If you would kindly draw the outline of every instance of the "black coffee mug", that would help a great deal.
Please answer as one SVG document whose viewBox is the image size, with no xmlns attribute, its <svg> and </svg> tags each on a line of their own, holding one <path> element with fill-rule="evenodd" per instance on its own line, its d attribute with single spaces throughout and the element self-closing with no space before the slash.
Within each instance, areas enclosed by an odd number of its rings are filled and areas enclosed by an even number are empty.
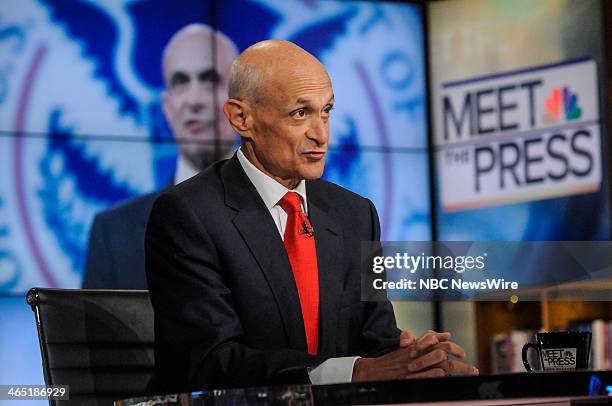
<svg viewBox="0 0 612 406">
<path fill-rule="evenodd" d="M 549 332 L 535 333 L 536 343 L 526 343 L 522 349 L 522 360 L 527 371 L 533 371 L 527 357 L 529 348 L 533 348 L 537 351 L 543 371 L 569 371 L 588 368 L 591 342 L 591 332 L 576 332 L 560 331 L 558 332 Z"/>
</svg>

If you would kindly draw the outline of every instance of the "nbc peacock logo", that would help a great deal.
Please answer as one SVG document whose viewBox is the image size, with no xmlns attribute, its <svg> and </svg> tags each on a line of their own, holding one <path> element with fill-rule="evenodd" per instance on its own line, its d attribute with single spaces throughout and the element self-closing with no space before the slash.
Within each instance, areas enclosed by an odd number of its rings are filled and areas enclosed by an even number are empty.
<svg viewBox="0 0 612 406">
<path fill-rule="evenodd" d="M 559 122 L 560 120 L 573 121 L 579 119 L 582 115 L 582 111 L 578 103 L 578 95 L 571 91 L 569 87 L 565 86 L 564 88 L 558 87 L 553 88 L 550 96 L 545 99 L 545 106 L 544 121 L 548 123 Z"/>
</svg>

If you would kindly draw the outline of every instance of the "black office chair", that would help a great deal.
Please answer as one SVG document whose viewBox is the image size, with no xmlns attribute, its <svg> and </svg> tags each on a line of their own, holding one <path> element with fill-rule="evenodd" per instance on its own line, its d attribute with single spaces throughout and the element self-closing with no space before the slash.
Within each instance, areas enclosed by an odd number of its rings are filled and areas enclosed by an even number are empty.
<svg viewBox="0 0 612 406">
<path fill-rule="evenodd" d="M 147 291 L 54 289 L 34 288 L 27 293 L 26 299 L 35 314 L 41 351 L 45 382 L 49 385 L 69 385 L 69 401 L 50 401 L 52 405 L 72 404 L 85 405 L 111 405 L 114 400 L 144 395 L 154 367 L 153 346 L 154 342 L 153 311 Z"/>
</svg>

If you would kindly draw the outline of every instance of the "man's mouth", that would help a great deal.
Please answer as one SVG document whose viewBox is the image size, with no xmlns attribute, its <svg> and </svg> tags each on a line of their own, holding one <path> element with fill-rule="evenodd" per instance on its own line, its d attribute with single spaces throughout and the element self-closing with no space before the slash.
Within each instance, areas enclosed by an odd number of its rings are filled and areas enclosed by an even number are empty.
<svg viewBox="0 0 612 406">
<path fill-rule="evenodd" d="M 214 120 L 210 120 L 206 121 L 198 119 L 190 119 L 185 122 L 185 126 L 189 131 L 194 132 L 201 132 L 209 129 L 213 127 L 214 125 Z"/>
<path fill-rule="evenodd" d="M 309 151 L 306 151 L 301 154 L 304 155 L 308 158 L 312 160 L 320 160 L 324 158 L 326 151 L 322 150 L 313 150 Z"/>
</svg>

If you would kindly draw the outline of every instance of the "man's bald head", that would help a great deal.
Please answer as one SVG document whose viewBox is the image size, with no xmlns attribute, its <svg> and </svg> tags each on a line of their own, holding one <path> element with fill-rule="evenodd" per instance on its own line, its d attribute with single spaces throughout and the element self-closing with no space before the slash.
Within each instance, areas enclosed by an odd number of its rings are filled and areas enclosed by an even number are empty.
<svg viewBox="0 0 612 406">
<path fill-rule="evenodd" d="M 233 64 L 230 72 L 229 97 L 224 106 L 224 113 L 234 129 L 242 137 L 241 150 L 247 159 L 258 169 L 289 189 L 293 189 L 303 179 L 313 180 L 319 178 L 323 173 L 325 157 L 329 140 L 329 120 L 334 101 L 332 85 L 326 70 L 316 58 L 298 46 L 288 41 L 267 40 L 256 44 L 245 50 Z"/>
<path fill-rule="evenodd" d="M 215 58 L 218 64 L 226 64 L 232 61 L 238 53 L 235 45 L 226 35 L 219 31 L 216 31 L 204 24 L 198 23 L 194 23 L 186 26 L 181 29 L 174 34 L 164 48 L 162 58 L 162 70 L 167 86 L 169 81 L 167 81 L 174 59 L 181 58 L 188 52 L 192 52 L 196 51 L 197 54 L 205 55 L 212 62 Z M 213 49 L 215 50 L 217 55 L 213 59 Z M 213 41 L 217 43 L 213 46 Z"/>
<path fill-rule="evenodd" d="M 174 33 L 164 50 L 162 60 L 162 68 L 166 90 L 162 96 L 162 108 L 178 144 L 180 156 L 194 169 L 203 169 L 214 160 L 224 156 L 232 150 L 235 142 L 235 134 L 231 127 L 225 120 L 221 120 L 224 97 L 227 92 L 228 77 L 231 64 L 238 52 L 236 47 L 226 35 L 203 24 L 191 24 Z"/>
<path fill-rule="evenodd" d="M 314 56 L 292 42 L 283 40 L 266 40 L 255 44 L 244 50 L 232 65 L 229 78 L 229 98 L 247 101 L 254 104 L 260 103 L 267 92 L 275 91 L 275 83 L 293 77 L 300 77 L 300 70 L 317 70 L 327 75 L 325 68 Z"/>
</svg>

